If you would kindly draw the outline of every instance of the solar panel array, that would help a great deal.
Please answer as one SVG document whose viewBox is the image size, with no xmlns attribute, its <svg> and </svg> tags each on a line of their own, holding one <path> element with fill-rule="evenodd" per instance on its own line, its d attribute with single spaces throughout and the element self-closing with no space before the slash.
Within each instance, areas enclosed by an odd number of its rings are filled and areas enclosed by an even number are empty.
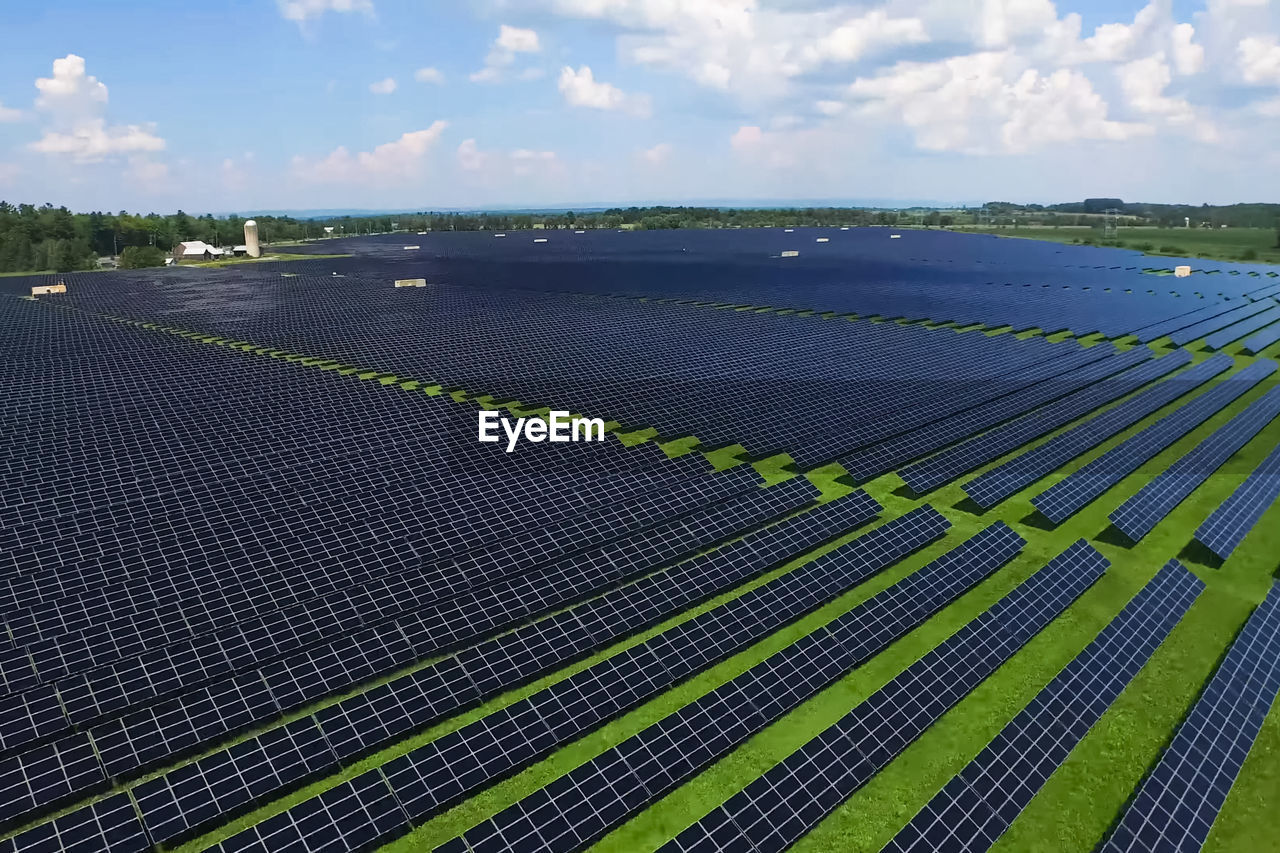
<svg viewBox="0 0 1280 853">
<path fill-rule="evenodd" d="M 1232 358 L 1220 354 L 1129 398 L 1111 409 L 1101 413 L 965 483 L 962 488 L 970 498 L 983 509 L 988 509 L 1129 427 L 1180 397 L 1184 396 L 1232 367 Z M 1170 366 L 1189 363 L 1192 358 L 1187 351 L 1181 350 L 1163 357 L 1161 361 L 1171 360 Z"/>
<path fill-rule="evenodd" d="M 1109 515 L 1113 525 L 1132 541 L 1138 541 L 1153 529 L 1158 522 L 1280 414 L 1280 387 L 1275 387 L 1255 401 L 1146 485 Z"/>
<path fill-rule="evenodd" d="M 1074 659 L 968 764 L 902 829 L 884 849 L 893 853 L 912 851 L 978 851 L 990 848 L 1143 666 L 1203 590 L 1204 583 L 1175 560 L 1166 565 Z"/>
<path fill-rule="evenodd" d="M 1202 847 L 1280 689 L 1280 589 L 1274 584 L 1266 597 L 1250 617 L 1186 718 L 1100 849 L 1106 853 L 1129 851 L 1197 850 Z"/>
<path fill-rule="evenodd" d="M 634 813 L 808 698 L 1003 565 L 1022 548 L 1024 541 L 1004 524 L 993 525 L 934 562 L 733 679 L 465 833 L 464 840 L 473 852 L 524 849 L 578 850 L 615 827 Z"/>
<path fill-rule="evenodd" d="M 669 851 L 727 851 L 749 849 L 762 853 L 787 849 L 865 783 L 1036 634 L 1100 577 L 1107 566 L 1106 558 L 1082 541 L 1065 551 L 1004 598 L 877 691 L 837 722 L 662 848 Z"/>
<path fill-rule="evenodd" d="M 1275 371 L 1275 362 L 1259 361 L 1231 375 L 1214 387 L 1193 399 L 1035 496 L 1031 501 L 1038 511 L 1054 523 L 1060 523 L 1116 484 L 1149 460 L 1228 405 Z"/>
<path fill-rule="evenodd" d="M 945 516 L 899 490 L 900 514 L 858 534 L 883 508 L 825 472 L 768 486 L 750 464 L 717 472 L 698 451 L 672 460 L 657 443 L 479 444 L 475 402 L 565 409 L 760 456 L 786 452 L 801 470 L 837 459 L 860 481 L 895 470 L 918 495 L 1062 430 L 964 487 L 991 505 L 1223 375 L 1239 370 L 1080 471 L 1107 476 L 1137 467 L 1269 377 L 1271 362 L 1132 346 L 1165 337 L 1243 352 L 1270 345 L 1273 288 L 1253 266 L 1216 264 L 1190 282 L 1147 276 L 1140 256 L 947 233 L 832 230 L 795 258 L 772 258 L 801 238 L 785 232 L 557 233 L 495 241 L 487 234 L 434 235 L 406 254 L 400 236 L 356 244 L 358 258 L 0 280 L 0 384 L 7 394 L 0 432 L 0 851 L 170 850 L 250 814 L 254 825 L 219 844 L 220 850 L 369 849 L 403 833 L 815 611 L 949 531 Z M 576 848 L 594 841 L 918 626 L 1020 554 L 1026 541 L 999 521 L 830 622 L 447 844 L 443 849 Z M 865 729 L 823 733 L 825 777 L 776 770 L 711 816 L 713 849 L 767 848 L 811 827 L 1052 618 L 1106 566 L 1081 542 L 849 715 Z M 1045 698 L 1036 722 L 1076 695 L 1074 737 L 1193 596 L 1191 575 L 1169 566 L 1060 677 L 1072 694 Z M 1273 453 L 1198 532 L 1228 554 L 1275 500 Z M 1217 466 L 1242 442 L 1274 391 L 1200 446 L 1194 460 Z M 1188 462 L 1165 478 L 1160 496 L 1191 492 L 1203 478 Z M 13 300 L 38 279 L 70 284 L 61 296 Z M 1157 617 L 1131 612 L 1158 588 L 1168 593 Z M 1078 479 L 1059 508 L 1104 492 Z M 409 750 L 403 741 L 444 723 L 444 732 Z M 391 289 L 390 278 L 427 278 L 425 288 Z M 1080 342 L 1059 329 L 1127 340 Z M 812 550 L 846 535 L 849 541 L 815 558 Z M 539 678 L 547 687 L 502 697 Z"/>
<path fill-rule="evenodd" d="M 1241 485 L 1196 529 L 1195 540 L 1222 559 L 1227 559 L 1280 495 L 1280 446 L 1277 446 L 1249 475 Z"/>
<path fill-rule="evenodd" d="M 1006 424 L 962 442 L 929 458 L 903 468 L 898 472 L 906 483 L 916 494 L 923 494 L 1054 430 L 1095 411 L 1100 407 L 1129 394 L 1185 365 L 1187 358 L 1176 354 L 1148 362 L 1150 350 L 1134 349 L 1115 357 L 1135 366 L 1116 374 L 1100 378 L 1097 382 Z"/>
</svg>

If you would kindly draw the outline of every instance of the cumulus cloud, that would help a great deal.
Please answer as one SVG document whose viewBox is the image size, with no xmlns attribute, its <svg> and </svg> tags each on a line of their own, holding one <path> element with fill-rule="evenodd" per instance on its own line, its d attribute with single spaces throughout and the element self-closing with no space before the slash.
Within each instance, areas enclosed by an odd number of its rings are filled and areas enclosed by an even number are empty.
<svg viewBox="0 0 1280 853">
<path fill-rule="evenodd" d="M 21 110 L 5 107 L 2 101 L 0 103 L 0 123 L 7 122 L 15 122 L 24 119 L 24 114 Z"/>
<path fill-rule="evenodd" d="M 655 166 L 664 164 L 671 156 L 673 149 L 673 145 L 665 143 L 659 143 L 650 148 L 642 149 L 639 153 L 641 159 L 648 164 Z"/>
<path fill-rule="evenodd" d="M 519 54 L 533 54 L 541 51 L 541 44 L 537 32 L 531 29 L 523 29 L 503 24 L 485 59 L 484 67 L 470 75 L 472 82 L 495 82 L 501 79 L 503 70 L 514 64 Z"/>
<path fill-rule="evenodd" d="M 1280 45 L 1274 36 L 1251 36 L 1241 40 L 1237 49 L 1239 67 L 1243 78 L 1247 83 L 1280 85 Z"/>
<path fill-rule="evenodd" d="M 393 93 L 397 87 L 396 79 L 388 77 L 370 84 L 369 89 L 373 94 L 385 95 Z"/>
<path fill-rule="evenodd" d="M 29 145 L 32 150 L 49 155 L 64 156 L 77 163 L 96 163 L 116 156 L 161 151 L 166 147 L 165 140 L 156 135 L 153 124 L 109 125 L 104 115 L 108 100 L 108 90 L 105 84 L 87 73 L 85 60 L 78 55 L 71 54 L 52 62 L 52 77 L 36 79 L 35 84 L 38 94 L 35 104 L 46 125 L 42 137 Z"/>
<path fill-rule="evenodd" d="M 629 94 L 611 84 L 595 80 L 591 67 L 583 65 L 576 70 L 567 66 L 562 69 L 558 84 L 559 89 L 568 105 L 603 110 L 617 110 L 641 117 L 648 117 L 651 113 L 651 100 L 647 95 Z"/>
<path fill-rule="evenodd" d="M 758 126 L 741 126 L 730 138 L 730 145 L 735 149 L 741 150 L 750 148 L 760 143 L 763 137 L 762 129 Z"/>
<path fill-rule="evenodd" d="M 424 67 L 415 71 L 414 78 L 417 82 L 440 85 L 444 83 L 444 76 L 441 71 L 433 67 Z"/>
<path fill-rule="evenodd" d="M 439 120 L 426 129 L 405 133 L 397 140 L 375 147 L 372 151 L 352 153 L 344 146 L 340 146 L 323 159 L 315 160 L 299 156 L 293 157 L 292 166 L 295 175 L 305 180 L 320 183 L 355 183 L 367 181 L 389 184 L 420 175 L 425 165 L 426 155 L 436 143 L 447 126 L 447 122 Z"/>
<path fill-rule="evenodd" d="M 1171 50 L 1175 67 L 1179 74 L 1186 75 L 1198 73 L 1203 69 L 1205 54 L 1203 46 L 1194 43 L 1195 29 L 1190 23 L 1179 23 L 1173 29 L 1171 35 Z"/>
<path fill-rule="evenodd" d="M 277 6 L 282 17 L 288 20 L 303 23 L 322 16 L 328 12 L 343 13 L 360 12 L 371 15 L 375 11 L 371 0 L 277 0 Z"/>
<path fill-rule="evenodd" d="M 1128 104 L 1138 112 L 1162 117 L 1174 124 L 1188 123 L 1195 119 L 1193 107 L 1185 99 L 1169 97 L 1164 92 L 1172 81 L 1172 72 L 1162 52 L 1152 56 L 1125 64 L 1118 69 L 1119 79 Z"/>
<path fill-rule="evenodd" d="M 466 139 L 459 146 L 456 152 L 457 163 L 460 170 L 473 176 L 470 180 L 495 185 L 508 178 L 538 175 L 561 175 L 564 171 L 563 165 L 554 151 L 522 148 L 507 151 L 493 150 L 482 150 L 477 144 L 475 139 Z"/>
<path fill-rule="evenodd" d="M 923 21 L 915 17 L 890 18 L 884 10 L 875 10 L 865 15 L 845 21 L 814 43 L 803 48 L 800 52 L 803 59 L 809 64 L 828 62 L 852 62 L 861 58 L 873 48 L 905 44 L 917 44 L 929 41 Z"/>
<path fill-rule="evenodd" d="M 1125 140 L 1151 131 L 1146 125 L 1110 120 L 1106 103 L 1082 72 L 1062 68 L 1045 75 L 1019 61 L 1012 51 L 987 51 L 929 63 L 901 62 L 874 77 L 860 78 L 850 86 L 850 94 L 860 102 L 863 115 L 896 118 L 913 129 L 918 146 L 925 149 L 989 153 L 994 151 L 1019 152 L 1049 144 L 1080 140 Z"/>
</svg>

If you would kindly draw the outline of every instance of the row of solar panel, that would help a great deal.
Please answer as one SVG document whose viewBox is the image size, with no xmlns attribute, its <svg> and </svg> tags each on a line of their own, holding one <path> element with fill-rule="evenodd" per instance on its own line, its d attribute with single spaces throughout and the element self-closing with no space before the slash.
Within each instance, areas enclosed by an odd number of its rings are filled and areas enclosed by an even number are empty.
<svg viewBox="0 0 1280 853">
<path fill-rule="evenodd" d="M 594 802 L 587 811 L 620 822 L 634 809 L 655 798 L 723 752 L 784 713 L 861 660 L 865 659 L 1008 561 L 1022 546 L 1022 540 L 1004 525 L 994 526 L 817 631 L 607 752 L 534 795 L 548 812 L 575 805 L 571 800 L 588 794 L 609 800 Z M 438 792 L 457 787 L 447 781 L 451 771 L 429 747 L 381 767 L 390 788 L 415 823 L 442 807 Z M 225 844 L 224 849 L 268 849 L 290 837 L 297 818 L 287 812 L 262 823 Z M 514 838 L 490 822 L 476 831 L 511 849 L 528 849 L 531 838 Z M 645 781 L 620 792 L 607 786 L 616 771 L 629 776 L 629 767 L 644 767 Z M 860 559 L 892 562 L 902 554 L 878 554 L 872 549 Z M 520 736 L 512 735 L 512 744 L 523 744 Z M 592 830 L 605 830 L 602 819 Z M 716 656 L 710 647 L 703 654 Z"/>
<path fill-rule="evenodd" d="M 436 812 L 500 776 L 507 775 L 708 666 L 736 652 L 832 598 L 908 551 L 942 534 L 947 523 L 932 510 L 894 520 L 830 554 L 619 653 L 408 754 L 403 760 L 434 780 L 421 798 L 432 797 Z M 152 839 L 166 843 L 200 829 L 200 822 L 215 820 L 254 797 L 275 793 L 266 785 L 242 786 L 243 767 L 257 765 L 260 753 L 243 744 L 229 753 L 211 757 L 137 786 L 133 791 Z M 385 722 L 365 714 L 363 731 L 341 709 L 319 713 L 316 724 L 306 725 L 306 737 L 324 745 L 329 762 L 349 762 L 368 749 L 387 745 Z M 512 655 L 512 647 L 480 649 L 484 662 L 460 655 L 460 661 L 482 694 L 490 694 L 562 664 L 565 652 L 543 643 L 545 660 L 531 662 Z"/>
<path fill-rule="evenodd" d="M 981 752 L 942 788 L 884 849 L 898 853 L 945 850 L 979 851 L 988 849 L 1002 835 L 1089 730 L 1093 727 L 1170 633 L 1204 588 L 1203 582 L 1175 561 L 1169 562 L 1099 633 Z"/>
<path fill-rule="evenodd" d="M 673 614 L 689 604 L 719 592 L 872 517 L 879 507 L 863 493 L 855 494 L 749 536 L 720 549 L 496 639 L 379 688 L 333 705 L 317 718 L 337 757 L 346 760 L 380 745 L 409 728 L 424 726 L 439 718 Z M 126 722 L 124 731 L 107 727 L 92 737 L 107 773 L 150 765 L 246 726 L 271 719 L 280 712 L 265 695 L 256 707 L 236 709 L 227 696 L 213 692 L 200 703 L 155 708 Z M 179 780 L 231 762 L 246 781 L 260 789 L 263 773 L 281 771 L 249 770 L 293 740 L 276 731 L 176 772 Z M 54 780 L 57 784 L 21 794 L 36 808 L 57 802 L 72 783 Z M 16 780 L 34 757 L 55 753 L 66 739 L 10 759 Z M 28 718 L 39 734 L 41 719 L 28 708 Z M 259 695 L 266 693 L 260 681 L 251 687 Z M 78 788 L 93 784 L 86 773 Z M 24 721 L 10 719 L 8 729 Z M 541 652 L 529 660 L 534 647 Z"/>
</svg>

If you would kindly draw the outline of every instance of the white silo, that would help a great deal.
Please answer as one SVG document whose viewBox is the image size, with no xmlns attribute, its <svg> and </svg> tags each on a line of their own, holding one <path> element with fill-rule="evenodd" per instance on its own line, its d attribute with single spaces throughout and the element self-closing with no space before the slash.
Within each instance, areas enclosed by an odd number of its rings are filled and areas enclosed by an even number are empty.
<svg viewBox="0 0 1280 853">
<path fill-rule="evenodd" d="M 261 256 L 261 251 L 259 243 L 258 230 L 257 224 L 255 220 L 247 220 L 244 224 L 244 229 L 245 243 L 248 256 L 256 258 Z"/>
</svg>

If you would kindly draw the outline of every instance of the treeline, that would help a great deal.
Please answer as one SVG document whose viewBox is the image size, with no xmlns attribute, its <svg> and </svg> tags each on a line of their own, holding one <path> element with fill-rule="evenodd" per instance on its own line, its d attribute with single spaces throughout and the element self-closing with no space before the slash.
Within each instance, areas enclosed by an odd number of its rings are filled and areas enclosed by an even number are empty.
<svg viewBox="0 0 1280 853">
<path fill-rule="evenodd" d="M 1120 216 L 1143 224 L 1169 228 L 1182 228 L 1189 219 L 1193 227 L 1272 228 L 1280 221 L 1280 204 L 1254 203 L 1227 205 L 1179 205 L 1126 202 L 1118 198 L 1090 198 L 1083 201 L 1048 205 L 989 202 L 982 207 L 988 215 L 1026 218 L 1031 217 L 1045 225 L 1094 225 L 1100 216 L 1114 211 Z"/>
</svg>

